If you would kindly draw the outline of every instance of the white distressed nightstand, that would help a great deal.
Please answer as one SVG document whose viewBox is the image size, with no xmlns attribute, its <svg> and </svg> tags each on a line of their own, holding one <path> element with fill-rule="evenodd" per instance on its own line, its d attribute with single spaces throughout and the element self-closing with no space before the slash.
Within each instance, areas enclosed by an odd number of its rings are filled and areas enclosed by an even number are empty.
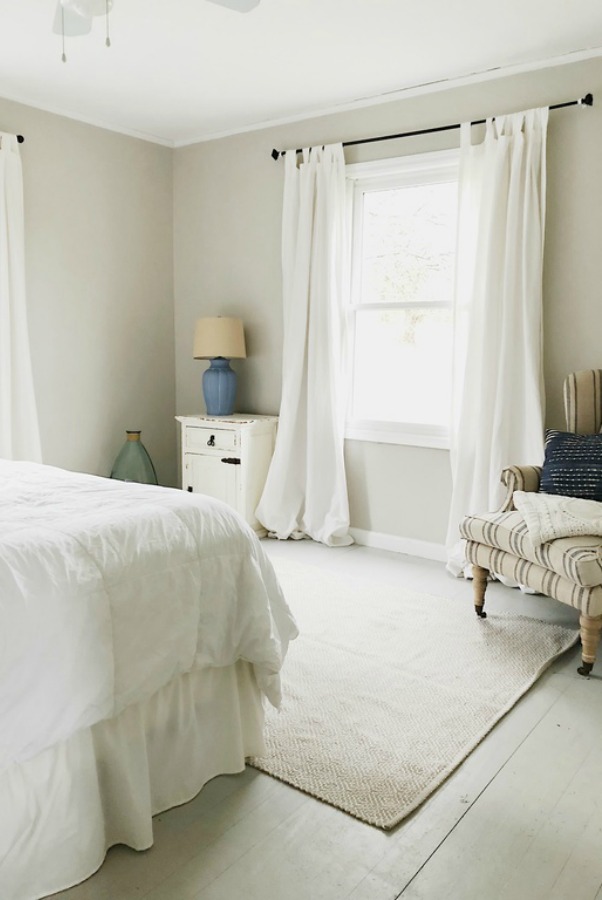
<svg viewBox="0 0 602 900">
<path fill-rule="evenodd" d="M 176 416 L 181 428 L 182 489 L 198 493 L 203 493 L 223 501 L 234 508 L 259 535 L 265 535 L 265 530 L 255 517 L 255 511 L 262 493 L 273 451 L 278 420 L 277 416 L 251 415 L 233 415 L 225 417 L 197 416 Z"/>
</svg>

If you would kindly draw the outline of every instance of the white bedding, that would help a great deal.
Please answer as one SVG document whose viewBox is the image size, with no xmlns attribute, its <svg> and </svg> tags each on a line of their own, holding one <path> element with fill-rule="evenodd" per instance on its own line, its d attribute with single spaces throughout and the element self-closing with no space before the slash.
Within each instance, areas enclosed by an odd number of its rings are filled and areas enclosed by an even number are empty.
<svg viewBox="0 0 602 900">
<path fill-rule="evenodd" d="M 140 851 L 152 846 L 155 828 L 162 828 L 151 816 L 191 800 L 217 774 L 242 772 L 247 757 L 264 754 L 262 698 L 249 663 L 240 662 L 228 667 L 204 667 L 174 679 L 146 701 L 128 707 L 119 716 L 80 730 L 66 740 L 0 773 L 0 900 L 37 900 L 81 882 L 99 868 L 109 847 L 119 843 Z M 137 887 L 143 894 L 154 886 L 157 869 L 137 866 Z M 177 858 L 163 860 L 165 875 L 179 864 Z M 83 889 L 84 896 L 95 895 L 93 885 L 89 892 Z"/>
<path fill-rule="evenodd" d="M 279 672 L 289 640 L 298 633 L 270 564 L 252 530 L 228 506 L 204 496 L 169 489 L 129 484 L 33 464 L 0 461 L 0 769 L 27 759 L 85 727 L 117 715 L 128 706 L 148 698 L 176 676 L 206 665 L 223 667 L 242 659 L 252 663 L 260 689 L 275 706 L 280 702 Z"/>
</svg>

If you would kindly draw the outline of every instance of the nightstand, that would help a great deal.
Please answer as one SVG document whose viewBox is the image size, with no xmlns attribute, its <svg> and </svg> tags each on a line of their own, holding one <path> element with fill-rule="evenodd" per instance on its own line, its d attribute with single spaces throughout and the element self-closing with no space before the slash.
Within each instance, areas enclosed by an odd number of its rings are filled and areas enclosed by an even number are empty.
<svg viewBox="0 0 602 900">
<path fill-rule="evenodd" d="M 255 511 L 264 487 L 273 451 L 278 420 L 277 416 L 251 415 L 233 415 L 225 417 L 197 416 L 177 416 L 181 432 L 182 488 L 195 493 L 202 493 L 223 501 L 235 509 L 259 535 L 265 535 L 265 530 L 255 517 Z"/>
</svg>

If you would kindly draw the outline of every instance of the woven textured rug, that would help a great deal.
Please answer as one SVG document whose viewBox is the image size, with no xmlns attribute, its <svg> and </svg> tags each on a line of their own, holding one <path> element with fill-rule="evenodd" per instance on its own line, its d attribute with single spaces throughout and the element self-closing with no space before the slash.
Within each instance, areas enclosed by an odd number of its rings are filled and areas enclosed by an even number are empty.
<svg viewBox="0 0 602 900">
<path fill-rule="evenodd" d="M 384 829 L 392 829 L 432 793 L 528 689 L 551 662 L 578 641 L 577 631 L 520 616 L 498 615 L 492 609 L 482 621 L 474 615 L 469 586 L 465 602 L 335 576 L 313 567 L 275 560 L 275 567 L 302 634 L 291 644 L 283 671 L 283 703 L 280 711 L 268 710 L 266 725 L 266 756 L 252 759 L 250 764 L 368 823 Z"/>
</svg>

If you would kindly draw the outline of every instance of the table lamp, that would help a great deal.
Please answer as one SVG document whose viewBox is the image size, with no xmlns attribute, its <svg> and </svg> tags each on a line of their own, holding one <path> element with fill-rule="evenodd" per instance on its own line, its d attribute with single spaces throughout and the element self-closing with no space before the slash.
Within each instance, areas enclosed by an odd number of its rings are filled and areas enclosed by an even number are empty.
<svg viewBox="0 0 602 900">
<path fill-rule="evenodd" d="M 197 359 L 210 359 L 210 367 L 203 373 L 202 385 L 207 414 L 218 416 L 228 416 L 233 413 L 236 394 L 237 374 L 230 368 L 229 361 L 233 358 L 246 358 L 245 340 L 242 320 L 237 318 L 223 317 L 206 317 L 196 321 L 193 356 Z"/>
</svg>

